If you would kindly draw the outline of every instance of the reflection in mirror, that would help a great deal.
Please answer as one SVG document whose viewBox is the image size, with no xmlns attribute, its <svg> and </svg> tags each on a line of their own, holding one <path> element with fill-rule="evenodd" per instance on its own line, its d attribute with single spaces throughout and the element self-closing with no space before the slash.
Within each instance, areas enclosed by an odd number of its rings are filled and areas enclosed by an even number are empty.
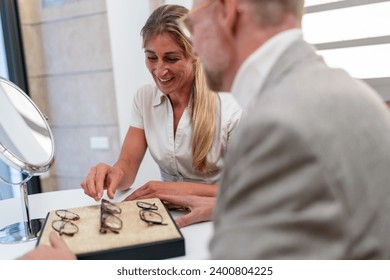
<svg viewBox="0 0 390 280">
<path fill-rule="evenodd" d="M 0 230 L 0 243 L 10 243 L 28 241 L 36 238 L 41 228 L 42 219 L 30 220 L 29 211 L 27 187 L 26 183 L 32 176 L 41 174 L 47 171 L 53 163 L 54 159 L 54 146 L 52 134 L 46 119 L 33 102 L 24 92 L 15 85 L 4 79 L 0 78 L 0 158 L 11 167 L 23 173 L 25 177 L 23 180 L 15 182 L 6 178 L 0 177 L 0 181 L 10 185 L 20 185 L 24 219 L 23 223 L 17 223 Z"/>
<path fill-rule="evenodd" d="M 26 169 L 22 171 L 35 174 L 47 171 L 47 165 L 50 163 L 53 156 L 53 146 L 50 131 L 45 120 L 32 102 L 26 95 L 20 93 L 18 89 L 3 81 L 0 85 L 0 102 L 1 106 L 0 115 L 0 151 L 3 150 L 3 155 L 8 159 L 4 160 L 17 169 Z M 17 163 L 8 157 L 16 157 L 20 162 Z M 8 153 L 4 155 L 6 149 Z"/>
</svg>

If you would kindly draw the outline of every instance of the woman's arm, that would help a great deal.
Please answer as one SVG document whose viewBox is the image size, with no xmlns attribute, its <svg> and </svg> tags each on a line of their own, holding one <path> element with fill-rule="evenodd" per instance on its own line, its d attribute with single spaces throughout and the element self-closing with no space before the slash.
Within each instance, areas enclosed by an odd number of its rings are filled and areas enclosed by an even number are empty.
<svg viewBox="0 0 390 280">
<path fill-rule="evenodd" d="M 122 190 L 127 189 L 131 186 L 134 181 L 140 165 L 142 161 L 145 154 L 147 148 L 147 144 L 144 131 L 145 130 L 133 127 L 130 127 L 125 138 L 119 157 L 113 167 L 118 168 L 122 170 L 124 174 L 119 184 L 118 188 Z"/>
<path fill-rule="evenodd" d="M 147 148 L 147 142 L 146 142 L 144 130 L 138 128 L 130 127 L 128 131 L 124 142 L 122 146 L 121 152 L 117 161 L 113 166 L 103 163 L 101 163 L 91 168 L 87 176 L 81 184 L 81 186 L 84 190 L 85 193 L 93 198 L 97 201 L 102 198 L 104 189 L 107 189 L 107 196 L 112 199 L 114 196 L 116 189 L 122 189 L 120 190 L 128 189 L 134 181 L 136 175 Z"/>
<path fill-rule="evenodd" d="M 184 196 L 188 195 L 195 196 L 211 197 L 215 197 L 217 192 L 217 185 L 213 184 L 207 184 L 188 182 L 170 182 L 154 181 L 150 181 L 139 188 L 126 198 L 125 200 L 130 200 L 150 198 L 158 197 L 161 195 L 171 195 Z"/>
</svg>

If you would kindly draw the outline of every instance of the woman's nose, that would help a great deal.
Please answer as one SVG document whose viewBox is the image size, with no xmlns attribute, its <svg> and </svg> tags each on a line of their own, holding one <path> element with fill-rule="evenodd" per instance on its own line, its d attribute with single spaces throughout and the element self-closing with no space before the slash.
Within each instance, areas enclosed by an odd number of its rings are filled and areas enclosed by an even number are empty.
<svg viewBox="0 0 390 280">
<path fill-rule="evenodd" d="M 156 65 L 156 69 L 154 70 L 155 74 L 159 77 L 163 77 L 167 72 L 168 70 L 166 66 L 167 65 L 163 63 L 159 63 Z"/>
</svg>

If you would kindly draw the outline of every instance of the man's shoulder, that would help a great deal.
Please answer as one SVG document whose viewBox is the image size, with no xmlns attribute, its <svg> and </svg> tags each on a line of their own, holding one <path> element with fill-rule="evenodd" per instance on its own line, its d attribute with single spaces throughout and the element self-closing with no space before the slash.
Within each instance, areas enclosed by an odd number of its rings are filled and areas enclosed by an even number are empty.
<svg viewBox="0 0 390 280">
<path fill-rule="evenodd" d="M 221 101 L 221 106 L 222 112 L 227 111 L 227 112 L 236 113 L 240 113 L 242 112 L 242 108 L 241 107 L 234 96 L 233 95 L 233 94 L 225 92 L 219 92 L 218 95 Z"/>
</svg>

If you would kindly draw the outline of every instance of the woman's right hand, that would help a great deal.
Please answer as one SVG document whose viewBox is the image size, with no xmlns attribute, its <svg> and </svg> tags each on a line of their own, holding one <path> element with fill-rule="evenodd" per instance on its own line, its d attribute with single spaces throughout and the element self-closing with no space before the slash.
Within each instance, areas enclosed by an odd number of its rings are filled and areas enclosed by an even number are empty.
<svg viewBox="0 0 390 280">
<path fill-rule="evenodd" d="M 196 223 L 213 220 L 213 215 L 214 209 L 216 202 L 216 197 L 210 197 L 198 196 L 186 195 L 182 196 L 172 195 L 164 195 L 162 194 L 158 196 L 164 203 L 174 205 L 181 208 L 188 209 L 190 212 L 176 219 L 176 224 L 181 228 Z"/>
<path fill-rule="evenodd" d="M 98 201 L 102 198 L 104 190 L 107 189 L 107 194 L 109 198 L 113 199 L 116 191 L 124 176 L 123 172 L 120 168 L 103 163 L 97 165 L 92 167 L 91 168 L 86 178 L 82 181 L 81 186 L 84 190 L 84 193 L 88 195 L 97 201 Z"/>
</svg>

